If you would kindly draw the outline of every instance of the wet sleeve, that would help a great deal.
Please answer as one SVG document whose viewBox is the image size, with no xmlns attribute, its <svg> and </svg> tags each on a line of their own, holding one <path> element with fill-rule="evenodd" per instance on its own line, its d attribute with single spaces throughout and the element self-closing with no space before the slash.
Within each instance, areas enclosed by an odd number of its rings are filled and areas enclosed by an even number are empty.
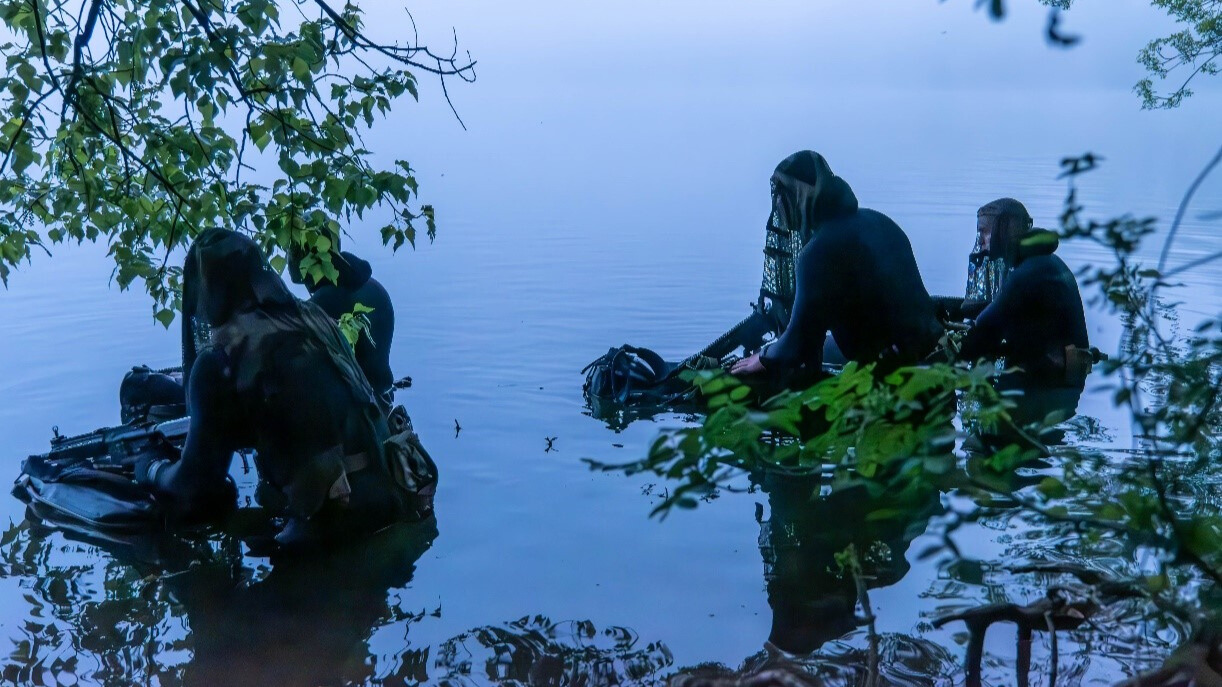
<svg viewBox="0 0 1222 687">
<path fill-rule="evenodd" d="M 815 367 L 821 365 L 824 345 L 828 328 L 828 300 L 830 295 L 828 251 L 825 246 L 812 242 L 800 253 L 796 283 L 795 304 L 785 331 L 778 340 L 761 354 L 761 360 L 766 368 L 790 368 L 805 364 Z"/>
<path fill-rule="evenodd" d="M 200 353 L 190 372 L 190 386 L 192 414 L 186 443 L 180 460 L 157 472 L 153 486 L 156 491 L 169 495 L 188 510 L 199 504 L 199 497 L 204 494 L 217 493 L 222 487 L 238 442 L 233 419 L 234 405 L 230 389 L 232 384 L 225 376 L 225 364 L 220 353 L 209 349 Z"/>
<path fill-rule="evenodd" d="M 1006 310 L 1008 300 L 1003 290 L 979 315 L 963 339 L 959 358 L 966 361 L 974 361 L 980 358 L 992 358 L 1000 355 L 1004 324 L 1007 319 Z"/>
</svg>

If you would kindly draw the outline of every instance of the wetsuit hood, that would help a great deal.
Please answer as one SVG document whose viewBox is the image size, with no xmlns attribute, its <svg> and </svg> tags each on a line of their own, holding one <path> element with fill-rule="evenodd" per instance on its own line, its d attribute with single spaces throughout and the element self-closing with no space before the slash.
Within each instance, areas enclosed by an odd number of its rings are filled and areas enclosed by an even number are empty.
<svg viewBox="0 0 1222 687">
<path fill-rule="evenodd" d="M 183 270 L 182 311 L 183 318 L 182 329 L 184 379 L 188 379 L 200 342 L 209 338 L 195 329 L 219 326 L 231 320 L 237 313 L 251 309 L 283 306 L 293 303 L 295 299 L 280 278 L 268 264 L 255 242 L 244 234 L 224 229 L 208 229 L 197 236 L 188 251 Z"/>
<path fill-rule="evenodd" d="M 312 294 L 327 286 L 336 286 L 344 290 L 353 291 L 360 289 L 368 282 L 372 275 L 372 267 L 368 262 L 347 251 L 337 252 L 333 250 L 330 254 L 331 260 L 338 273 L 337 281 L 333 283 L 329 280 L 319 283 L 315 282 L 312 277 L 302 274 L 300 268 L 300 262 L 304 256 L 303 252 L 295 248 L 290 255 L 288 272 L 291 279 L 294 283 L 305 285 L 307 290 Z"/>
<path fill-rule="evenodd" d="M 200 234 L 189 249 L 184 270 L 184 310 L 190 309 L 193 316 L 200 317 L 213 326 L 226 322 L 237 311 L 243 308 L 292 302 L 291 293 L 267 263 L 257 245 L 248 237 L 232 230 L 210 229 Z"/>
<path fill-rule="evenodd" d="M 355 290 L 361 288 L 372 277 L 372 268 L 370 263 L 346 251 L 332 255 L 332 261 L 339 274 L 337 287 L 348 290 Z"/>
<path fill-rule="evenodd" d="M 1033 221 L 1023 203 L 1011 198 L 1000 198 L 984 205 L 978 211 L 978 217 L 993 217 L 993 228 L 988 256 L 991 260 L 1004 260 L 1009 269 L 1017 265 L 1020 254 L 1020 246 L 1024 240 L 1033 230 Z"/>
<path fill-rule="evenodd" d="M 1052 255 L 1059 246 L 1059 238 L 1056 232 L 1047 229 L 1037 228 L 1029 231 L 1021 237 L 1018 243 L 1016 264 L 1020 263 L 1027 258 L 1042 255 Z"/>
<path fill-rule="evenodd" d="M 835 175 L 822 155 L 810 150 L 795 153 L 778 164 L 771 178 L 774 210 L 785 229 L 800 233 L 806 242 L 822 221 L 854 214 L 858 209 L 858 201 L 847 182 Z"/>
</svg>

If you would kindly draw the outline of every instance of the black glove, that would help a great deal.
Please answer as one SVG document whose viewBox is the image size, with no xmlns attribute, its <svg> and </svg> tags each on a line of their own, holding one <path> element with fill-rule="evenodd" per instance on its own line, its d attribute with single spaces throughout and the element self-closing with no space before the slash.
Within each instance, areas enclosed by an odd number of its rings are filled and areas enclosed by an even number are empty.
<svg viewBox="0 0 1222 687">
<path fill-rule="evenodd" d="M 137 461 L 134 467 L 134 479 L 136 483 L 151 489 L 157 487 L 157 479 L 164 469 L 170 465 L 171 461 L 165 458 L 156 457 L 150 456 L 151 457 L 142 458 Z"/>
</svg>

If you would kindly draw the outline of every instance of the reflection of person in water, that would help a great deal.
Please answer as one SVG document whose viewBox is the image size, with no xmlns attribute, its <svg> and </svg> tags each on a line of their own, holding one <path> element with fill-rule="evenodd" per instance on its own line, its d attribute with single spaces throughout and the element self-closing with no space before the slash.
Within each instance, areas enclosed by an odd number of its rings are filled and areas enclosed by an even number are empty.
<svg viewBox="0 0 1222 687">
<path fill-rule="evenodd" d="M 71 676 L 82 684 L 245 686 L 369 684 L 374 677 L 369 640 L 376 629 L 393 625 L 401 637 L 420 616 L 421 607 L 401 609 L 391 592 L 410 584 L 416 565 L 438 535 L 437 520 L 432 517 L 418 522 L 397 524 L 370 537 L 308 555 L 272 557 L 270 572 L 253 571 L 234 532 L 221 534 L 199 542 L 167 542 L 154 537 L 143 544 L 93 541 L 102 551 L 81 546 L 71 533 L 64 539 L 9 528 L 7 545 L 0 546 L 0 563 L 32 580 L 29 611 L 40 621 L 28 627 L 27 654 L 11 653 L 0 670 L 9 679 L 20 672 L 53 670 L 60 682 L 16 678 L 18 684 L 68 684 Z M 386 684 L 418 684 L 425 669 L 418 651 L 396 657 L 398 666 L 375 665 Z"/>
<path fill-rule="evenodd" d="M 862 487 L 820 496 L 819 477 L 801 477 L 769 472 L 758 478 L 769 497 L 770 517 L 762 522 L 759 543 L 765 567 L 768 600 L 774 614 L 769 642 L 787 653 L 806 654 L 856 629 L 857 592 L 853 577 L 839 572 L 835 557 L 851 544 L 855 545 L 870 587 L 888 586 L 900 580 L 910 569 L 905 554 L 912 540 L 924 531 L 924 526 L 941 505 L 936 491 L 930 490 L 917 501 L 901 507 L 894 500 L 869 497 Z M 865 519 L 872 511 L 898 507 L 907 512 L 902 516 L 873 521 Z"/>
<path fill-rule="evenodd" d="M 274 560 L 271 572 L 259 582 L 245 583 L 241 568 L 225 561 L 195 567 L 165 580 L 171 599 L 183 605 L 192 632 L 193 658 L 184 671 L 184 685 L 221 685 L 238 686 L 352 684 L 372 679 L 368 641 L 373 628 L 386 623 L 411 622 L 411 616 L 388 601 L 388 590 L 405 587 L 412 578 L 416 564 L 437 536 L 436 519 L 430 518 L 421 522 L 395 525 L 370 538 L 322 554 Z M 407 659 L 398 669 L 411 683 L 422 667 Z"/>
</svg>

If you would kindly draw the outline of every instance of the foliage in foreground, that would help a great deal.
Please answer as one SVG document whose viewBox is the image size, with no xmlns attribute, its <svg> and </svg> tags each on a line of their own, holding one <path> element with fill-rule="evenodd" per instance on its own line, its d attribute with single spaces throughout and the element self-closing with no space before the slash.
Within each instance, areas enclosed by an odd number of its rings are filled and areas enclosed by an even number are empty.
<svg viewBox="0 0 1222 687">
<path fill-rule="evenodd" d="M 180 269 L 168 264 L 171 252 L 202 230 L 216 226 L 250 232 L 281 269 L 290 246 L 304 247 L 303 272 L 317 280 L 338 278 L 328 252 L 344 221 L 386 205 L 390 216 L 381 230 L 383 242 L 395 248 L 415 242 L 421 219 L 431 239 L 435 230 L 431 206 L 416 203 L 417 183 L 407 161 L 378 162 L 361 135 L 403 95 L 417 96 L 417 72 L 473 80 L 473 62 L 436 54 L 417 42 L 382 44 L 364 34 L 361 10 L 354 1 L 334 6 L 325 0 L 80 0 L 74 1 L 2 0 L 0 14 L 10 40 L 0 47 L 7 69 L 0 81 L 0 280 L 36 248 L 69 241 L 106 241 L 115 264 L 114 280 L 123 288 L 141 279 L 153 299 L 156 317 L 168 325 L 179 305 Z"/>
<path fill-rule="evenodd" d="M 753 404 L 750 390 L 735 379 L 716 373 L 700 373 L 697 380 L 709 402 L 710 413 L 701 425 L 662 432 L 645 459 L 628 465 L 595 467 L 656 474 L 677 483 L 655 512 L 698 505 L 698 497 L 731 484 L 742 471 L 825 476 L 825 490 L 865 489 L 883 504 L 865 517 L 869 521 L 912 519 L 929 489 L 957 495 L 958 507 L 931 530 L 943 543 L 920 556 L 949 554 L 952 560 L 969 560 L 951 535 L 965 524 L 1016 512 L 1034 527 L 1061 533 L 1069 543 L 1056 558 L 1016 562 L 1066 572 L 1065 563 L 1088 564 L 1076 574 L 1095 581 L 1091 598 L 1140 598 L 1144 617 L 1187 628 L 1202 636 L 1222 623 L 1222 504 L 1216 496 L 1222 477 L 1216 466 L 1222 456 L 1222 317 L 1204 318 L 1186 336 L 1165 332 L 1168 308 L 1164 294 L 1176 276 L 1222 256 L 1210 256 L 1167 270 L 1167 255 L 1191 196 L 1191 191 L 1168 233 L 1157 267 L 1145 267 L 1137 251 L 1156 226 L 1153 219 L 1124 216 L 1102 222 L 1085 220 L 1076 199 L 1073 177 L 1095 165 L 1085 157 L 1064 160 L 1071 183 L 1060 230 L 1064 239 L 1094 242 L 1111 252 L 1112 265 L 1088 267 L 1079 276 L 1126 326 L 1123 348 L 1102 369 L 1115 404 L 1132 416 L 1136 446 L 1127 452 L 1072 447 L 1049 452 L 1038 439 L 1064 418 L 1054 414 L 1023 429 L 1014 425 L 1014 403 L 989 384 L 993 366 L 943 363 L 879 376 L 869 368 L 849 364 L 841 375 Z M 983 451 L 954 450 L 969 434 L 985 438 Z M 1200 178 L 1222 160 L 1222 150 Z"/>
<path fill-rule="evenodd" d="M 1219 61 L 1222 57 L 1222 0 L 1149 0 L 1153 6 L 1164 11 L 1181 28 L 1169 35 L 1151 40 L 1138 53 L 1137 60 L 1149 74 L 1134 86 L 1134 91 L 1141 99 L 1143 109 L 1168 109 L 1177 107 L 1194 93 L 1189 84 L 1199 76 L 1213 76 L 1219 73 Z M 1080 41 L 1080 36 L 1064 34 L 1059 27 L 1062 10 L 1069 10 L 1075 0 L 1038 0 L 1050 8 L 1047 38 L 1050 44 L 1062 47 L 1072 47 Z M 1006 3 L 1002 0 L 977 0 L 976 6 L 986 6 L 993 19 L 1002 19 L 1006 13 Z M 1181 81 L 1167 83 L 1177 75 L 1182 75 Z"/>
</svg>

